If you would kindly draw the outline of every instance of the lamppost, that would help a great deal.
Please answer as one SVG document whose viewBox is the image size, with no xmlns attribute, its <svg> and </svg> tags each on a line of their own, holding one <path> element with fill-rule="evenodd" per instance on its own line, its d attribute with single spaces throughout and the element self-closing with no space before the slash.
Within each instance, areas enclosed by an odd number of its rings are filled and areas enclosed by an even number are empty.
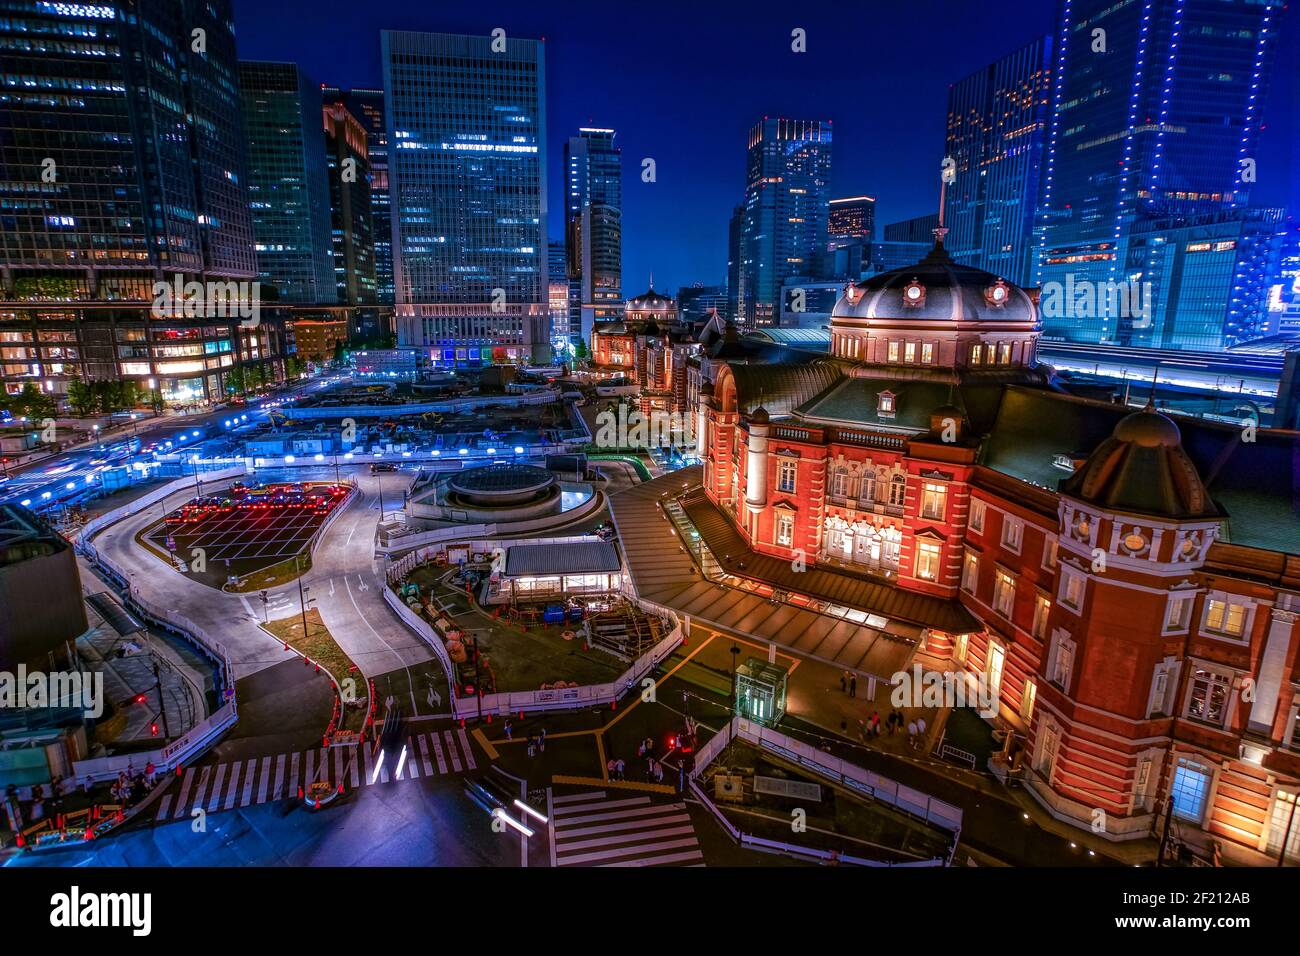
<svg viewBox="0 0 1300 956">
<path fill-rule="evenodd" d="M 306 613 L 307 607 L 315 600 L 308 598 L 309 587 L 304 587 L 301 580 L 301 574 L 299 574 L 297 580 L 300 597 L 300 605 L 302 618 L 304 643 L 308 636 L 308 627 Z M 300 560 L 302 556 L 301 554 L 295 558 L 295 570 L 297 571 Z"/>
<path fill-rule="evenodd" d="M 163 726 L 164 736 L 165 739 L 170 739 L 170 735 L 160 674 L 158 663 L 156 657 L 152 662 L 156 684 L 154 685 L 158 695 L 159 707 L 159 711 Z"/>
<path fill-rule="evenodd" d="M 376 474 L 378 479 L 378 483 L 381 515 L 380 521 L 381 525 L 385 519 L 385 509 L 382 471 L 378 471 Z"/>
<path fill-rule="evenodd" d="M 194 469 L 194 474 L 196 486 L 196 497 L 201 497 L 201 482 L 199 476 L 199 454 L 194 454 L 191 459 Z"/>
</svg>

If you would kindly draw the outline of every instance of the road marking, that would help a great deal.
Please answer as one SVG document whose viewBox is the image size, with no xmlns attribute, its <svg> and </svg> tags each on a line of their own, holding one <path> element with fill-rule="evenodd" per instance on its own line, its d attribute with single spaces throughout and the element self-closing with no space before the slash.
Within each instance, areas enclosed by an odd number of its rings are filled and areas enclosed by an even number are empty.
<svg viewBox="0 0 1300 956">
<path fill-rule="evenodd" d="M 661 839 L 667 837 L 677 837 L 693 834 L 693 827 L 689 825 L 689 816 L 686 816 L 687 824 L 654 829 L 615 833 L 586 840 L 572 841 L 566 839 L 573 834 L 565 834 L 566 840 L 559 848 L 562 853 L 627 843 L 644 839 Z"/>
<path fill-rule="evenodd" d="M 589 801 L 605 797 L 606 793 L 602 791 L 588 793 L 574 794 L 559 796 L 554 797 L 552 802 L 556 805 L 581 801 Z"/>
<path fill-rule="evenodd" d="M 682 863 L 693 860 L 703 860 L 703 853 L 697 850 L 627 861 L 614 862 L 606 865 L 613 867 L 639 867 L 660 865 L 672 863 Z M 694 864 L 700 867 L 704 864 Z"/>
<path fill-rule="evenodd" d="M 271 763 L 272 759 L 270 756 L 262 758 L 261 772 L 258 790 L 257 803 L 263 803 L 266 799 L 270 778 Z"/>
<path fill-rule="evenodd" d="M 420 734 L 416 737 L 424 770 L 426 776 L 433 776 L 433 766 L 430 758 L 426 741 L 426 735 Z"/>
<path fill-rule="evenodd" d="M 245 776 L 244 785 L 240 794 L 239 803 L 240 806 L 247 806 L 251 801 L 256 776 L 257 758 L 251 758 L 246 762 L 244 770 Z"/>
<path fill-rule="evenodd" d="M 603 807 L 612 809 L 631 806 L 644 806 L 650 803 L 650 797 L 628 798 L 629 799 L 606 801 L 602 795 L 601 799 L 582 804 L 574 804 L 560 807 L 555 810 L 557 815 L 562 816 L 577 812 L 588 812 L 595 807 Z"/>
<path fill-rule="evenodd" d="M 334 755 L 334 781 L 336 784 L 342 782 L 344 773 L 344 749 L 340 747 L 332 748 Z"/>
<path fill-rule="evenodd" d="M 289 790 L 295 789 L 299 780 L 300 756 L 299 752 L 295 752 L 291 755 L 290 766 L 290 771 Z"/>
<path fill-rule="evenodd" d="M 228 810 L 234 806 L 237 795 L 239 791 L 238 787 L 238 783 L 240 775 L 241 764 L 237 761 L 232 764 L 229 788 L 223 809 Z"/>
<path fill-rule="evenodd" d="M 563 826 L 570 826 L 582 823 L 609 821 L 652 815 L 668 811 L 681 811 L 686 806 L 682 803 L 675 804 L 664 804 L 616 811 L 605 813 L 592 813 L 584 816 L 570 817 L 563 818 Z"/>
<path fill-rule="evenodd" d="M 164 795 L 160 798 L 159 807 L 156 819 L 165 819 L 167 815 L 173 795 L 169 793 Z"/>
<path fill-rule="evenodd" d="M 287 762 L 285 754 L 280 754 L 276 761 L 274 783 L 271 794 L 273 799 L 279 799 L 287 795 L 285 787 L 285 771 Z"/>
<path fill-rule="evenodd" d="M 678 850 L 688 847 L 698 847 L 697 840 L 693 837 L 665 841 L 657 843 L 617 848 L 565 857 L 560 860 L 561 865 L 577 865 L 628 856 L 652 850 Z M 636 865 L 649 865 L 653 859 L 642 861 Z M 702 856 L 697 849 L 691 858 Z M 562 853 L 564 848 L 560 847 Z"/>
<path fill-rule="evenodd" d="M 448 752 L 454 771 L 459 772 L 462 768 L 458 753 L 454 741 L 454 739 L 450 731 L 443 731 L 447 746 Z"/>
<path fill-rule="evenodd" d="M 227 765 L 223 763 L 216 768 L 211 794 L 206 809 L 210 812 L 216 810 L 223 791 L 223 786 Z"/>
<path fill-rule="evenodd" d="M 191 767 L 185 771 L 182 781 L 182 786 L 177 803 L 177 807 L 175 817 L 178 818 L 185 812 L 186 805 L 195 772 L 195 768 Z"/>
<path fill-rule="evenodd" d="M 432 744 L 440 773 L 446 774 L 447 770 L 447 765 L 445 761 L 438 733 L 435 731 L 428 735 Z"/>
<path fill-rule="evenodd" d="M 459 728 L 457 732 L 465 754 L 468 769 L 472 770 L 476 769 L 476 764 L 466 732 L 463 728 Z"/>
</svg>

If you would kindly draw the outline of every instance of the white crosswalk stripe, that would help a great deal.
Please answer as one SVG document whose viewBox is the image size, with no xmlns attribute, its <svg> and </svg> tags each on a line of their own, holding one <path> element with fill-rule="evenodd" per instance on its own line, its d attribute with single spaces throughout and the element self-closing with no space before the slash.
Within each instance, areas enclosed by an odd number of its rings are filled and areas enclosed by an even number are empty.
<svg viewBox="0 0 1300 956">
<path fill-rule="evenodd" d="M 702 865 L 703 858 L 686 805 L 680 802 L 656 803 L 651 796 L 614 792 L 595 791 L 557 796 L 552 799 L 551 837 L 557 866 L 603 866 L 636 867 L 684 864 Z"/>
<path fill-rule="evenodd" d="M 177 785 L 159 800 L 156 821 L 188 817 L 196 806 L 209 812 L 259 804 L 287 797 L 294 797 L 318 778 L 343 783 L 350 787 L 419 779 L 476 769 L 477 763 L 467 735 L 460 735 L 463 755 L 455 741 L 457 736 L 451 730 L 412 734 L 405 739 L 406 762 L 398 779 L 397 766 L 401 750 L 387 754 L 376 780 L 375 771 L 377 760 L 369 744 L 270 755 L 199 767 L 186 767 Z M 450 755 L 450 769 L 443 753 Z"/>
</svg>

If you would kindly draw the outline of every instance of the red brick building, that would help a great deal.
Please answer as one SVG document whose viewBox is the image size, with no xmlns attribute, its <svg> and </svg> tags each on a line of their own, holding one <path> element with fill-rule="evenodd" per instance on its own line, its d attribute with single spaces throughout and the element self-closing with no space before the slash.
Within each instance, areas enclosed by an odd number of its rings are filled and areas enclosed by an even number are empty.
<svg viewBox="0 0 1300 956">
<path fill-rule="evenodd" d="M 1192 845 L 1215 840 L 1254 863 L 1278 856 L 1285 839 L 1290 857 L 1300 860 L 1300 812 L 1291 817 L 1300 780 L 1300 627 L 1300 434 L 1181 418 L 1073 396 L 1036 357 L 1039 324 L 1036 294 L 952 261 L 939 244 L 921 263 L 849 286 L 833 310 L 831 354 L 732 345 L 705 358 L 698 410 L 705 491 L 753 551 L 883 585 L 881 606 L 859 608 L 882 622 L 913 593 L 950 604 L 960 628 L 923 627 L 915 659 L 935 670 L 957 670 L 995 691 L 1010 746 L 993 769 L 1017 776 L 1051 815 L 1118 841 L 1158 834 L 1171 805 L 1177 830 Z"/>
</svg>

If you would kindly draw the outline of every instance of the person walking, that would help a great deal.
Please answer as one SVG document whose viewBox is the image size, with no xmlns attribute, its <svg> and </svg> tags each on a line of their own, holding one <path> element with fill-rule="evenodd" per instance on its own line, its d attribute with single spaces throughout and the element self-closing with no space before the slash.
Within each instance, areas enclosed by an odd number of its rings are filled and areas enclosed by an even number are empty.
<svg viewBox="0 0 1300 956">
<path fill-rule="evenodd" d="M 856 699 L 857 679 L 856 674 L 850 674 L 849 681 L 849 696 Z"/>
<path fill-rule="evenodd" d="M 917 720 L 918 740 L 918 745 L 924 750 L 925 746 L 927 725 L 923 716 L 918 716 Z"/>
<path fill-rule="evenodd" d="M 506 741 L 512 741 L 512 723 L 510 720 L 506 720 L 503 728 Z"/>
<path fill-rule="evenodd" d="M 909 747 L 914 749 L 916 745 L 916 738 L 918 730 L 916 721 L 913 720 L 907 723 L 908 737 L 908 741 Z"/>
<path fill-rule="evenodd" d="M 616 768 L 617 779 L 621 781 L 625 780 L 625 761 L 620 757 L 616 762 L 615 766 Z"/>
<path fill-rule="evenodd" d="M 615 759 L 611 757 L 607 760 L 606 771 L 607 778 L 610 780 L 616 780 L 617 766 Z"/>
<path fill-rule="evenodd" d="M 527 739 L 527 753 L 529 758 L 533 758 L 536 753 L 536 742 L 533 735 L 529 735 Z"/>
</svg>

